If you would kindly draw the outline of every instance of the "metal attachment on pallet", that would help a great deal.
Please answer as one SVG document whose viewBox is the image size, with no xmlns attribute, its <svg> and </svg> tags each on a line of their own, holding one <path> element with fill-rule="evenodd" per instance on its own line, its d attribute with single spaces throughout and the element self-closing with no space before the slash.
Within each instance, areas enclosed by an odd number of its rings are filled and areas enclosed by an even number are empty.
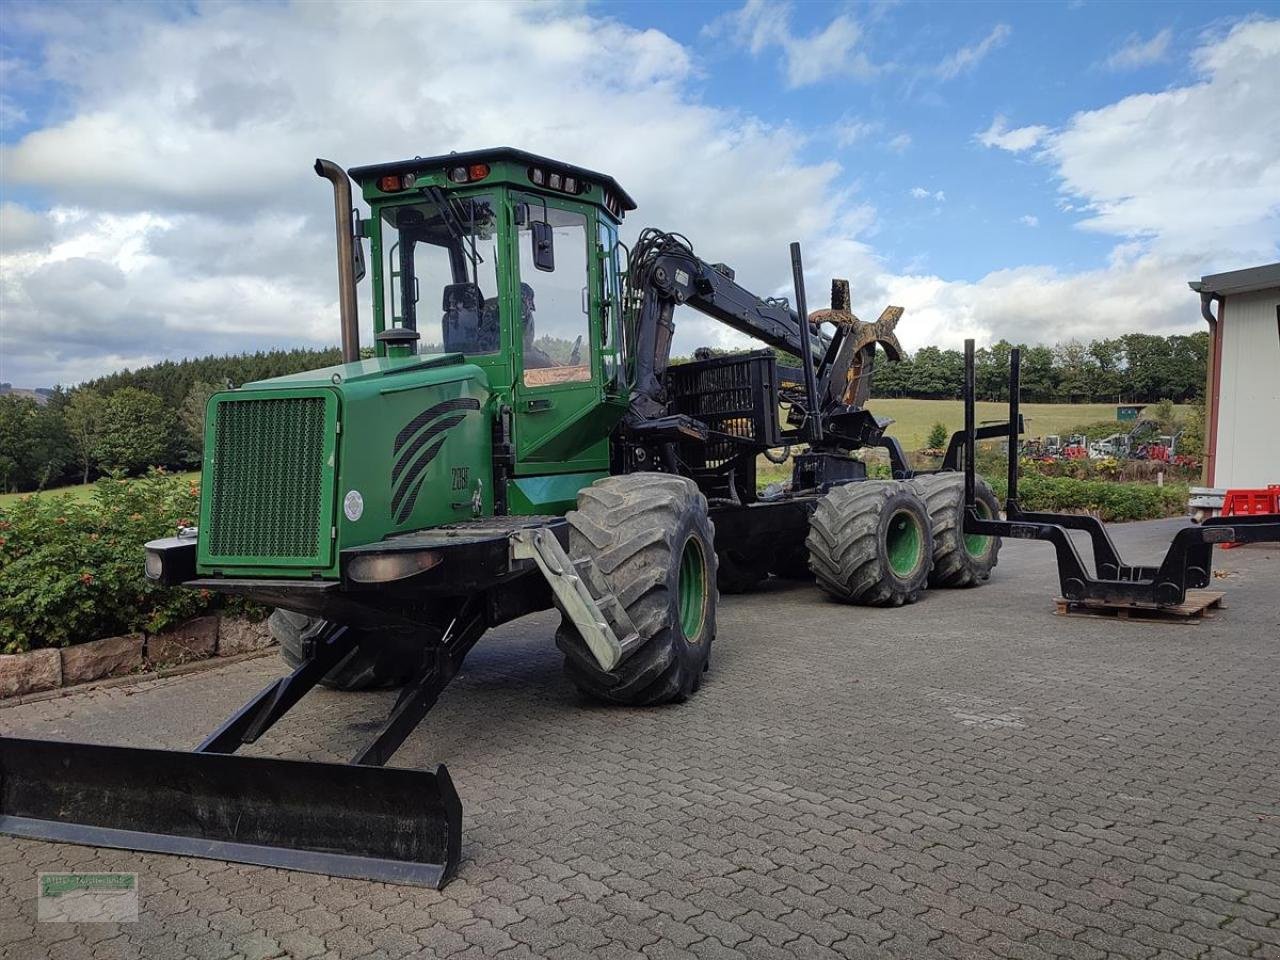
<svg viewBox="0 0 1280 960">
<path fill-rule="evenodd" d="M 1055 548 L 1062 596 L 1065 600 L 1164 609 L 1184 604 L 1188 590 L 1209 585 L 1214 544 L 1280 541 L 1280 514 L 1211 518 L 1198 526 L 1190 525 L 1178 531 L 1159 566 L 1124 564 L 1104 525 L 1095 517 L 1024 511 L 1017 501 L 1018 465 L 1020 350 L 1013 349 L 1010 356 L 1007 494 L 1004 519 L 979 517 L 975 497 L 975 446 L 982 429 L 975 426 L 975 365 L 974 340 L 965 340 L 964 417 L 965 533 L 1049 541 Z M 1095 571 L 1089 573 L 1069 532 L 1078 531 L 1087 534 L 1092 544 Z"/>
<path fill-rule="evenodd" d="M 624 606 L 605 586 L 604 581 L 590 557 L 574 561 L 567 554 L 554 534 L 541 529 L 524 528 L 514 531 L 510 537 L 512 558 L 518 560 L 532 560 L 548 582 L 562 611 L 571 619 L 602 669 L 610 672 L 641 643 L 641 638 Z"/>
</svg>

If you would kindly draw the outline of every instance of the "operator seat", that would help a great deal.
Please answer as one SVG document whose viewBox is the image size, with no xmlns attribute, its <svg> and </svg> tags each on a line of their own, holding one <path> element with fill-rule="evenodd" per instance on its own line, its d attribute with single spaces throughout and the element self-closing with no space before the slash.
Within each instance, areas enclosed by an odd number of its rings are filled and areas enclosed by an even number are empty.
<svg viewBox="0 0 1280 960">
<path fill-rule="evenodd" d="M 449 353 L 482 354 L 495 352 L 499 345 L 499 333 L 496 311 L 486 310 L 487 304 L 478 285 L 464 282 L 446 285 L 443 289 L 443 306 L 442 330 L 444 351 Z"/>
</svg>

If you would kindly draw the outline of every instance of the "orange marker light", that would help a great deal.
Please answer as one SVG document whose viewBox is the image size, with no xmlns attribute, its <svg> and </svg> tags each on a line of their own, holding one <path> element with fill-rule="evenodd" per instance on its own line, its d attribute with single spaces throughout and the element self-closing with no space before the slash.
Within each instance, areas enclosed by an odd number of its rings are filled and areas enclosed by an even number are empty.
<svg viewBox="0 0 1280 960">
<path fill-rule="evenodd" d="M 486 164 L 478 163 L 470 165 L 468 173 L 470 180 L 474 181 L 483 179 L 488 176 L 490 172 L 490 167 Z"/>
<path fill-rule="evenodd" d="M 402 182 L 400 176 L 390 175 L 379 178 L 378 185 L 379 189 L 383 192 L 399 192 L 402 188 Z"/>
</svg>

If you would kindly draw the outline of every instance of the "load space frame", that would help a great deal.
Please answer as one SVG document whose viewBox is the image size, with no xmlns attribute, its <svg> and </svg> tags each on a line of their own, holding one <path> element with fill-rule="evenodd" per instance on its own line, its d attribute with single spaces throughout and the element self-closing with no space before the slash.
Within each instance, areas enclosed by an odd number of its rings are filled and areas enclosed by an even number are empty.
<svg viewBox="0 0 1280 960">
<path fill-rule="evenodd" d="M 974 340 L 965 340 L 964 421 L 965 533 L 1047 541 L 1055 548 L 1062 598 L 1073 601 L 1099 601 L 1109 604 L 1162 608 L 1184 603 L 1188 589 L 1207 587 L 1212 576 L 1212 549 L 1215 544 L 1267 542 L 1280 542 L 1280 514 L 1209 518 L 1199 525 L 1188 525 L 1176 533 L 1163 559 L 1156 566 L 1125 564 L 1101 520 L 1090 516 L 1024 511 L 1018 503 L 1018 439 L 1021 423 L 1019 410 L 1020 350 L 1014 347 L 1010 356 L 1007 489 L 1004 519 L 980 517 L 975 499 L 975 456 L 978 431 L 975 427 L 975 373 Z M 1083 561 L 1069 531 L 1083 531 L 1091 542 L 1094 562 L 1092 574 Z"/>
</svg>

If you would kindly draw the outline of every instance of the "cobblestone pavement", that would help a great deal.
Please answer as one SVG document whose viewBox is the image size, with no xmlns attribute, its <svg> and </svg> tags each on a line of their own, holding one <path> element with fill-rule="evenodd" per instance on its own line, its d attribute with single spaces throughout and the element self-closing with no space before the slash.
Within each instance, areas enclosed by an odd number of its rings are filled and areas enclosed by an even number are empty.
<svg viewBox="0 0 1280 960">
<path fill-rule="evenodd" d="M 440 892 L 206 861 L 0 838 L 0 948 L 7 957 L 586 957 L 1280 957 L 1280 550 L 1256 546 L 1217 554 L 1230 609 L 1199 625 L 1149 625 L 1053 616 L 1050 600 L 1056 585 L 1048 546 L 1011 542 L 991 583 L 979 590 L 931 593 L 913 608 L 877 611 L 826 603 L 812 586 L 779 583 L 752 596 L 725 598 L 709 681 L 690 703 L 649 711 L 584 704 L 562 677 L 549 615 L 505 626 L 476 648 L 463 673 L 395 759 L 404 766 L 447 760 L 464 803 L 464 857 L 457 880 Z M 0 709 L 0 729 L 33 735 L 186 748 L 280 669 L 270 657 L 212 671 Z M 143 915 L 134 925 L 35 923 L 36 871 L 74 869 L 138 871 Z M 342 760 L 372 729 L 390 695 L 310 695 L 255 751 Z M 1173 525 L 1157 522 L 1122 528 L 1118 540 L 1133 553 L 1154 553 Z"/>
</svg>

